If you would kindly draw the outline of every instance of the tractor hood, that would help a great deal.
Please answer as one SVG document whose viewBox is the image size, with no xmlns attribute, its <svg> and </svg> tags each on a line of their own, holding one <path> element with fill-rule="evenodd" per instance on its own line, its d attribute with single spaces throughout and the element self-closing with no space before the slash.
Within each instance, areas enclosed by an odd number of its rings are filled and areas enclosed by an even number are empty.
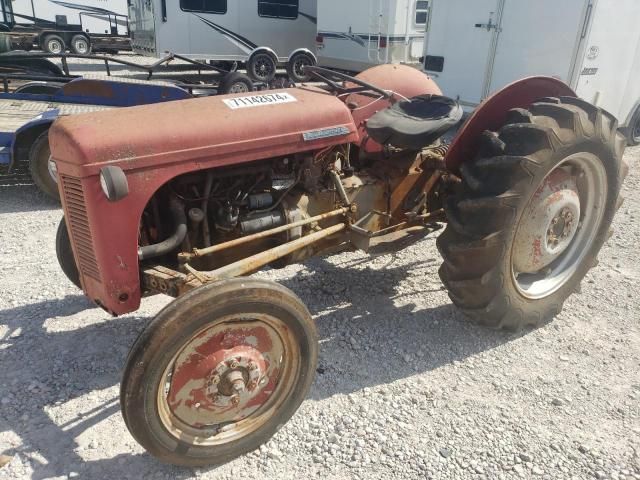
<svg viewBox="0 0 640 480">
<path fill-rule="evenodd" d="M 321 89 L 303 87 L 290 89 L 201 98 L 65 117 L 56 121 L 49 132 L 52 155 L 61 173 L 79 178 L 95 175 L 104 165 L 117 165 L 126 172 L 149 168 L 158 169 L 166 165 L 187 162 L 194 169 L 215 167 L 317 149 L 331 145 L 357 141 L 358 134 L 350 111 L 341 100 Z"/>
</svg>

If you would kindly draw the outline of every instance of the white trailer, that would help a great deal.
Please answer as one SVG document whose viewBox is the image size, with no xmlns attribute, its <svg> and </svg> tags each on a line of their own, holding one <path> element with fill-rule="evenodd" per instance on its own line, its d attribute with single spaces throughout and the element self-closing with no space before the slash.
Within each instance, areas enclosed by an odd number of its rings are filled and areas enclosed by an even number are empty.
<svg viewBox="0 0 640 480">
<path fill-rule="evenodd" d="M 319 64 L 326 67 L 356 72 L 362 71 L 372 66 L 388 63 L 419 64 L 423 53 L 424 45 L 425 27 L 428 22 L 429 0 L 320 0 L 318 7 L 318 21 L 317 52 Z"/>
<path fill-rule="evenodd" d="M 128 47 L 128 35 L 127 0 L 76 0 L 72 1 L 54 0 L 1 0 L 4 19 L 8 28 L 12 31 L 24 34 L 33 33 L 37 46 L 50 53 L 63 53 L 68 47 L 73 53 L 88 54 L 92 48 L 117 50 Z"/>
<path fill-rule="evenodd" d="M 445 95 L 458 99 L 466 107 L 473 108 L 489 95 L 515 80 L 529 75 L 547 75 L 559 78 L 569 84 L 579 96 L 610 112 L 617 117 L 632 144 L 640 143 L 640 16 L 640 0 L 448 0 L 432 0 L 426 37 L 424 64 L 425 71 L 435 78 Z"/>
<path fill-rule="evenodd" d="M 130 0 L 129 11 L 133 51 L 143 55 L 159 57 L 168 52 L 176 53 L 190 58 L 222 62 L 247 62 L 247 73 L 256 80 L 269 81 L 275 76 L 277 64 L 286 63 L 291 76 L 296 80 L 303 80 L 302 66 L 316 63 L 313 49 L 315 44 L 317 16 L 317 0 Z"/>
</svg>

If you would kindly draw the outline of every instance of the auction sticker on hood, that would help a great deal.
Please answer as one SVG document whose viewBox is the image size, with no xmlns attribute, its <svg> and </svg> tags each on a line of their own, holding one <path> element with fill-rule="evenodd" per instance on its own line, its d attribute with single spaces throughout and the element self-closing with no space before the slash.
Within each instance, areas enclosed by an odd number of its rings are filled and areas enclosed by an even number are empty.
<svg viewBox="0 0 640 480">
<path fill-rule="evenodd" d="M 285 92 L 275 93 L 263 94 L 225 99 L 223 101 L 229 108 L 234 109 L 257 107 L 269 105 L 297 102 L 297 99 L 291 94 Z"/>
</svg>

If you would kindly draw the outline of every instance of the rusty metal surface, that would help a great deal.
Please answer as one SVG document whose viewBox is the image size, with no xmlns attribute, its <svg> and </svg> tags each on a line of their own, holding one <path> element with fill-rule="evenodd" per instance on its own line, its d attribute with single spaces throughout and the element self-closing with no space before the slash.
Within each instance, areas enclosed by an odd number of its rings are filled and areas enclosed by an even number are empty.
<svg viewBox="0 0 640 480">
<path fill-rule="evenodd" d="M 514 108 L 527 108 L 538 99 L 545 97 L 576 96 L 572 89 L 562 81 L 551 77 L 537 76 L 519 80 L 505 87 L 482 102 L 466 122 L 455 138 L 445 158 L 447 168 L 455 173 L 463 162 L 473 159 L 476 153 L 480 136 L 484 130 L 496 131 L 504 125 L 508 111 Z"/>
<path fill-rule="evenodd" d="M 59 174 L 81 179 L 85 193 L 84 198 L 89 221 L 95 242 L 95 256 L 103 274 L 104 283 L 85 282 L 85 293 L 92 299 L 99 300 L 108 311 L 118 315 L 134 311 L 139 307 L 141 291 L 137 255 L 138 231 L 143 210 L 160 187 L 177 175 L 230 164 L 241 164 L 248 169 L 251 161 L 296 153 L 307 150 L 317 150 L 357 139 L 356 129 L 348 109 L 341 100 L 316 89 L 289 89 L 270 93 L 282 92 L 296 97 L 297 102 L 232 110 L 223 101 L 239 95 L 195 99 L 63 118 L 55 122 L 49 134 L 53 155 Z M 126 173 L 130 193 L 126 198 L 114 203 L 107 200 L 100 186 L 98 172 L 105 165 L 120 166 Z M 342 125 L 350 134 L 304 141 L 303 132 L 330 128 Z"/>
<path fill-rule="evenodd" d="M 345 229 L 347 224 L 340 223 L 284 244 L 274 248 L 239 261 L 211 272 L 206 273 L 207 278 L 212 281 L 241 276 L 254 271 L 268 264 L 289 254 L 335 234 Z"/>
<path fill-rule="evenodd" d="M 345 207 L 329 212 L 285 225 L 272 229 L 264 231 L 251 235 L 242 237 L 226 242 L 202 249 L 193 249 L 193 257 L 199 257 L 212 254 L 226 249 L 236 247 L 260 239 L 275 235 L 303 226 L 319 222 L 323 220 L 346 214 L 350 209 Z M 184 257 L 189 258 L 189 254 Z"/>
<path fill-rule="evenodd" d="M 182 421 L 195 428 L 241 420 L 249 416 L 268 400 L 277 384 L 280 362 L 284 353 L 283 344 L 276 331 L 267 324 L 256 321 L 243 321 L 238 319 L 231 324 L 223 323 L 210 327 L 196 336 L 182 351 L 175 361 L 167 399 L 170 410 Z"/>
</svg>

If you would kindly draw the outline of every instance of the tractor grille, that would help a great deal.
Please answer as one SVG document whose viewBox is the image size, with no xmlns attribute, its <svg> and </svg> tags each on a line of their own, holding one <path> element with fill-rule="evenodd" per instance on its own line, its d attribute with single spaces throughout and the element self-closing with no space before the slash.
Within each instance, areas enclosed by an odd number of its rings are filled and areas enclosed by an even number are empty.
<svg viewBox="0 0 640 480">
<path fill-rule="evenodd" d="M 101 280 L 100 272 L 95 257 L 92 237 L 84 201 L 84 197 L 82 185 L 80 180 L 75 178 L 65 176 L 61 176 L 66 208 L 67 223 L 70 227 L 70 237 L 73 243 L 79 268 L 82 275 L 86 275 L 100 282 Z"/>
</svg>

